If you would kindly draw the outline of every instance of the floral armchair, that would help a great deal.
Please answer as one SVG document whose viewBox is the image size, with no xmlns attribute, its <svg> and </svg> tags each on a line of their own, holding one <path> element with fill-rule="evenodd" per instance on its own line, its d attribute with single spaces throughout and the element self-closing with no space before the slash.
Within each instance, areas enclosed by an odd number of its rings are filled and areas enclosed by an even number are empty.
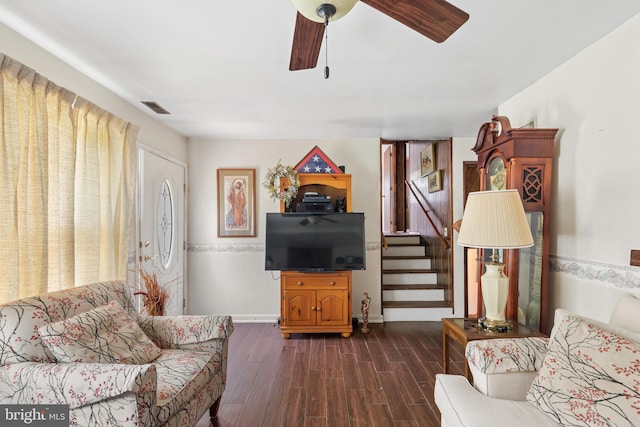
<svg viewBox="0 0 640 427">
<path fill-rule="evenodd" d="M 0 404 L 69 405 L 70 426 L 161 426 L 194 426 L 209 408 L 211 418 L 215 417 L 226 382 L 228 340 L 234 329 L 230 316 L 192 316 L 158 317 L 138 316 L 128 286 L 123 281 L 97 283 L 0 305 Z"/>
</svg>

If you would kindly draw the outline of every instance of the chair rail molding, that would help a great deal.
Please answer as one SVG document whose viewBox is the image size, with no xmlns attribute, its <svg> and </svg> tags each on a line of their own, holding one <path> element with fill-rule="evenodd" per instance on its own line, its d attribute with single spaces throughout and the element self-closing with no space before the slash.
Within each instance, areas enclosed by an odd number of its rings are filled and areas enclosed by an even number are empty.
<svg viewBox="0 0 640 427">
<path fill-rule="evenodd" d="M 187 246 L 187 251 L 191 253 L 256 253 L 265 251 L 265 244 L 261 243 L 252 244 L 234 243 L 215 244 L 213 243 L 189 243 Z M 367 252 L 372 251 L 381 251 L 381 242 L 365 242 L 365 248 Z"/>
<path fill-rule="evenodd" d="M 555 255 L 550 255 L 550 271 L 554 273 L 573 276 L 583 280 L 587 280 L 609 285 L 617 288 L 624 289 L 640 290 L 640 267 L 614 265 L 600 262 L 583 260 Z"/>
<path fill-rule="evenodd" d="M 187 247 L 187 251 L 193 253 L 231 253 L 264 252 L 265 248 L 265 244 L 244 244 L 238 243 L 210 244 L 212 243 L 198 244 L 190 243 Z"/>
</svg>

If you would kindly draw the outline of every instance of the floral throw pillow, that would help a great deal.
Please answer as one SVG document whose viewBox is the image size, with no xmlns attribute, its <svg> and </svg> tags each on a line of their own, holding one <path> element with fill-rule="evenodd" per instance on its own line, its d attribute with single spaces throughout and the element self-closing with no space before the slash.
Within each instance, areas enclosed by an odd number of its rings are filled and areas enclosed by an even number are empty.
<svg viewBox="0 0 640 427">
<path fill-rule="evenodd" d="M 55 323 L 50 323 L 38 329 L 40 336 L 58 362 L 116 363 L 129 364 L 144 364 L 149 363 L 161 355 L 161 351 L 144 333 L 133 318 L 115 300 L 108 304 Z"/>
<path fill-rule="evenodd" d="M 566 315 L 554 328 L 543 364 L 527 395 L 527 399 L 557 422 L 564 425 L 614 426 L 636 426 L 640 416 L 640 344 L 601 328 L 573 315 Z"/>
</svg>

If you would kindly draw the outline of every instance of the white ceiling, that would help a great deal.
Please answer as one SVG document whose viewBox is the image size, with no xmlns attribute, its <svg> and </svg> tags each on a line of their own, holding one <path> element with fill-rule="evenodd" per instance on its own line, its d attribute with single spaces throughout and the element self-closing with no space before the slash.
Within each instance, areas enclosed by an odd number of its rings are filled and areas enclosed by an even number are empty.
<svg viewBox="0 0 640 427">
<path fill-rule="evenodd" d="M 639 12 L 640 0 L 451 0 L 453 4 L 469 13 L 470 19 L 444 43 L 438 44 L 360 2 L 347 16 L 329 25 L 329 62 L 332 77 L 323 79 L 324 45 L 317 69 L 291 72 L 288 68 L 296 12 L 289 0 L 116 0 L 98 1 L 76 0 L 0 0 L 0 20 L 188 138 L 288 138 L 367 137 L 401 139 L 475 136 L 481 124 L 489 119 L 496 107 Z M 172 113 L 163 117 L 151 112 L 139 101 L 155 101 Z"/>
</svg>

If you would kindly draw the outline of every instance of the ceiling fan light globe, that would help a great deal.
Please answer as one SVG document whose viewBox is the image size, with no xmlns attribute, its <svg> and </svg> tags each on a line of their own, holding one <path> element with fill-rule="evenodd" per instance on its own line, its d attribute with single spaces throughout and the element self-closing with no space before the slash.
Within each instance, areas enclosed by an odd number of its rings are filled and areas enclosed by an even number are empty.
<svg viewBox="0 0 640 427">
<path fill-rule="evenodd" d="M 322 5 L 327 4 L 334 6 L 336 10 L 335 14 L 330 17 L 330 21 L 334 21 L 346 15 L 359 0 L 291 0 L 292 3 L 297 10 L 306 18 L 312 21 L 320 23 L 324 23 L 324 16 L 318 16 L 318 10 Z"/>
</svg>

